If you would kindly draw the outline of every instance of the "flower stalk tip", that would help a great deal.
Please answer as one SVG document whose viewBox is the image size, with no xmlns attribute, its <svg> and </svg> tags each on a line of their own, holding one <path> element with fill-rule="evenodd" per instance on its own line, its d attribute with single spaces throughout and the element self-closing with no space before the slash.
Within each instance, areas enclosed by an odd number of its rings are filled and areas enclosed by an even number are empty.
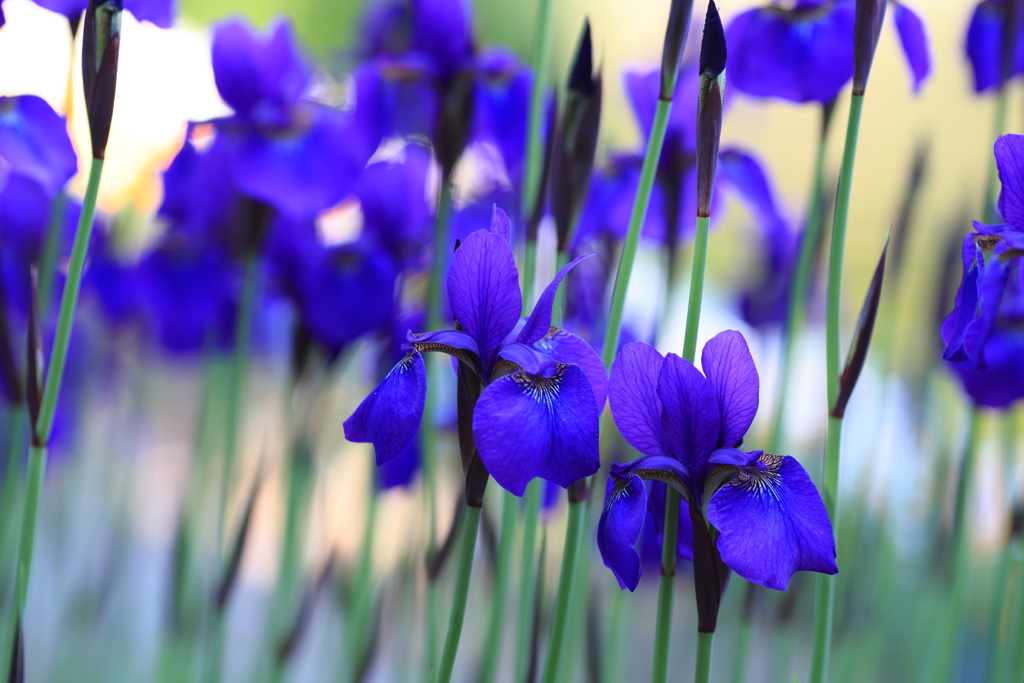
<svg viewBox="0 0 1024 683">
<path fill-rule="evenodd" d="M 672 0 L 663 48 L 661 71 L 661 78 L 660 99 L 671 102 L 675 86 L 681 56 L 685 43 L 693 10 L 693 0 Z"/>
<path fill-rule="evenodd" d="M 93 158 L 103 160 L 108 140 L 115 96 L 120 43 L 122 0 L 90 0 L 84 19 L 83 52 L 82 62 L 84 91 L 91 135 Z"/>
<path fill-rule="evenodd" d="M 853 94 L 860 96 L 864 95 L 868 78 L 884 17 L 886 6 L 886 0 L 857 0 L 856 5 L 854 36 L 854 69 Z"/>
<path fill-rule="evenodd" d="M 698 216 L 705 218 L 710 217 L 710 207 L 716 171 L 722 124 L 725 71 L 727 53 L 724 30 L 716 7 L 713 1 L 709 3 L 705 24 L 700 57 L 700 89 L 698 105 L 696 136 L 696 149 Z"/>
</svg>

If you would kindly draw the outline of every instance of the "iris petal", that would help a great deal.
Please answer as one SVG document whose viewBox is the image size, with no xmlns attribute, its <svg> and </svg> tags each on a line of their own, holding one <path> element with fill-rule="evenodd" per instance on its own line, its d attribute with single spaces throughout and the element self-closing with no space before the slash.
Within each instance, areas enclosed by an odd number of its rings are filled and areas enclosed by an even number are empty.
<svg viewBox="0 0 1024 683">
<path fill-rule="evenodd" d="M 928 42 L 923 22 L 916 13 L 902 3 L 893 3 L 894 18 L 900 41 L 913 77 L 913 92 L 918 92 L 922 83 L 931 72 L 931 62 L 928 47 Z"/>
<path fill-rule="evenodd" d="M 647 493 L 645 484 L 639 477 L 629 476 L 624 479 L 608 476 L 605 503 L 598 525 L 597 542 L 604 563 L 613 573 L 622 589 L 635 590 L 641 577 L 640 556 L 634 548 L 639 539 L 647 506 Z"/>
<path fill-rule="evenodd" d="M 1024 135 L 1002 135 L 995 142 L 994 151 L 1001 187 L 997 208 L 1004 219 L 1020 231 L 1024 231 Z"/>
<path fill-rule="evenodd" d="M 757 412 L 759 400 L 759 380 L 755 365 L 746 342 L 741 333 L 730 329 L 720 333 L 707 342 L 702 353 L 702 367 L 705 375 L 712 388 L 717 399 L 721 424 L 717 445 L 724 447 L 736 446 L 741 442 Z"/>
<path fill-rule="evenodd" d="M 59 191 L 77 171 L 77 158 L 68 133 L 66 120 L 54 111 L 46 101 L 30 94 L 17 97 L 0 97 L 0 157 L 12 166 L 13 170 L 38 182 L 52 195 Z"/>
<path fill-rule="evenodd" d="M 561 282 L 576 265 L 582 261 L 591 258 L 595 254 L 585 254 L 577 257 L 561 269 L 542 293 L 526 323 L 516 341 L 525 344 L 532 344 L 546 335 L 550 331 L 553 305 L 557 290 Z"/>
<path fill-rule="evenodd" d="M 534 349 L 561 363 L 578 365 L 585 373 L 592 387 L 599 412 L 603 411 L 608 391 L 608 376 L 603 362 L 594 349 L 583 339 L 565 330 L 557 328 L 550 328 L 548 334 L 533 344 Z"/>
<path fill-rule="evenodd" d="M 344 423 L 345 436 L 348 441 L 373 443 L 376 451 L 376 463 L 380 465 L 400 454 L 416 436 L 423 415 L 426 393 L 426 375 L 424 362 L 420 353 L 412 352 L 402 359 Z"/>
<path fill-rule="evenodd" d="M 821 498 L 803 467 L 792 457 L 763 454 L 754 467 L 744 467 L 738 477 L 721 488 L 711 499 L 708 507 L 709 521 L 721 532 L 716 545 L 723 561 L 734 571 L 750 581 L 778 590 L 785 590 L 792 575 L 797 571 L 814 571 L 830 574 L 837 574 L 835 545 L 830 521 Z"/>
<path fill-rule="evenodd" d="M 721 428 L 717 398 L 708 380 L 689 362 L 674 354 L 667 354 L 658 377 L 657 394 L 662 404 L 661 425 L 664 442 L 671 454 L 681 461 L 694 476 L 699 476 L 716 446 Z"/>
<path fill-rule="evenodd" d="M 642 342 L 634 342 L 624 346 L 612 366 L 609 384 L 609 401 L 615 423 L 623 437 L 635 448 L 646 455 L 668 454 L 663 440 L 661 419 L 662 405 L 657 390 L 659 374 L 665 359 L 651 346 Z"/>
<path fill-rule="evenodd" d="M 577 480 L 594 474 L 600 467 L 598 440 L 598 413 L 589 381 L 579 366 L 562 366 L 553 377 L 547 378 L 520 372 L 497 379 L 487 387 L 478 400 L 473 416 L 473 432 L 481 459 L 497 483 L 517 496 L 522 496 L 528 483 L 536 476 L 565 487 Z"/>
</svg>

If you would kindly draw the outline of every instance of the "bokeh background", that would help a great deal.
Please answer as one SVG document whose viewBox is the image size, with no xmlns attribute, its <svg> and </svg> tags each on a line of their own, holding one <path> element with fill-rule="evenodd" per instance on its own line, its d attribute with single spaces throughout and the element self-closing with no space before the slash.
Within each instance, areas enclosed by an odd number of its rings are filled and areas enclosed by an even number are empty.
<svg viewBox="0 0 1024 683">
<path fill-rule="evenodd" d="M 981 214 L 983 188 L 992 160 L 994 99 L 974 95 L 963 43 L 973 3 L 968 0 L 916 0 L 930 39 L 934 72 L 916 95 L 892 25 L 884 27 L 866 100 L 854 181 L 845 277 L 847 336 L 905 189 L 915 146 L 928 144 L 931 152 L 901 281 L 864 380 L 849 411 L 842 489 L 853 511 L 839 550 L 843 577 L 869 577 L 883 556 L 890 575 L 882 582 L 850 578 L 841 590 L 835 657 L 847 680 L 911 680 L 920 675 L 941 606 L 942 577 L 926 576 L 931 527 L 948 523 L 952 460 L 964 438 L 967 411 L 956 387 L 939 372 L 929 375 L 928 395 L 941 397 L 921 432 L 914 430 L 916 387 L 934 364 L 938 339 L 934 316 L 937 269 L 952 233 L 964 233 Z M 27 627 L 33 681 L 152 681 L 161 650 L 171 550 L 183 506 L 205 504 L 185 499 L 189 478 L 205 476 L 191 464 L 205 391 L 200 368 L 165 360 L 125 355 L 117 368 L 97 368 L 97 374 L 121 378 L 108 396 L 86 404 L 74 452 L 52 463 L 44 500 Z M 284 15 L 322 69 L 321 86 L 343 98 L 362 6 L 358 0 L 182 0 L 179 26 L 165 31 L 125 18 L 116 108 L 100 200 L 101 209 L 116 216 L 128 252 L 141 251 L 162 228 L 153 216 L 161 198 L 161 174 L 184 141 L 186 121 L 211 119 L 228 111 L 217 95 L 210 63 L 209 25 L 234 14 L 244 15 L 261 27 Z M 230 508 L 236 520 L 258 470 L 264 476 L 229 622 L 228 679 L 257 680 L 257 650 L 275 576 L 285 500 L 279 475 L 287 445 L 282 422 L 286 362 L 269 353 L 251 373 L 243 426 L 243 470 Z M 370 387 L 355 363 L 328 377 L 314 412 L 316 484 L 305 562 L 314 573 L 329 548 L 337 550 L 341 579 L 352 573 L 365 531 L 373 459 L 367 446 L 345 443 L 341 423 Z M 606 84 L 599 159 L 613 149 L 637 147 L 641 139 L 621 86 L 624 69 L 657 67 L 669 0 L 562 0 L 555 4 L 551 80 L 561 85 L 584 16 L 589 17 Z M 418 680 L 417 551 L 422 552 L 423 506 L 416 491 L 384 495 L 377 513 L 373 565 L 383 583 L 405 575 L 405 587 L 382 590 L 385 623 L 369 681 Z M 68 116 L 77 150 L 89 149 L 76 65 L 70 94 L 66 78 L 75 50 L 64 19 L 23 0 L 3 0 L 8 23 L 0 33 L 0 95 L 34 93 Z M 723 127 L 723 144 L 740 144 L 764 161 L 787 217 L 796 224 L 806 210 L 819 117 L 817 108 L 751 99 L 734 93 Z M 757 269 L 758 228 L 744 207 L 733 201 L 711 237 L 709 280 L 702 338 L 730 326 L 745 330 L 762 373 L 762 410 L 753 432 L 766 433 L 779 340 L 747 329 L 736 313 L 735 293 Z M 759 608 L 751 681 L 806 679 L 812 594 L 806 581 L 790 602 L 771 594 Z M 995 418 L 988 418 L 971 520 L 982 585 L 996 566 L 986 560 L 1008 535 L 1007 492 L 1021 487 L 1020 475 L 1008 475 Z M 796 455 L 815 473 L 824 437 L 824 336 L 819 315 L 803 337 L 789 427 Z M 654 576 L 646 577 L 639 592 L 621 597 L 619 640 L 606 646 L 620 661 L 621 680 L 646 680 L 653 632 Z M 343 600 L 317 611 L 291 675 L 302 681 L 336 681 L 346 635 Z M 529 61 L 535 1 L 473 0 L 476 32 L 480 44 L 505 44 Z M 470 681 L 486 618 L 487 572 L 477 572 L 457 678 Z M 690 676 L 694 614 L 689 583 L 680 578 L 672 666 L 685 681 Z M 629 316 L 650 315 L 658 256 L 644 251 L 629 306 Z M 837 106 L 828 155 L 831 183 L 838 173 L 848 101 L 846 90 Z M 555 586 L 564 512 L 556 510 L 547 522 L 548 586 Z M 1024 90 L 1012 82 L 1005 132 L 1024 131 Z M 732 641 L 727 634 L 716 645 L 716 680 L 729 681 Z M 735 622 L 742 591 L 738 578 L 727 595 L 721 630 Z M 673 315 L 663 345 L 668 351 L 681 345 L 683 310 Z M 724 0 L 719 5 L 725 23 L 752 2 Z M 613 579 L 595 566 L 594 590 L 617 592 Z M 451 461 L 442 500 L 454 500 L 458 477 Z M 969 635 L 982 650 L 990 644 L 981 617 Z M 798 617 L 776 628 L 774 621 L 788 603 Z M 452 509 L 442 504 L 440 526 L 450 526 Z M 78 176 L 71 187 L 82 193 L 86 178 Z M 974 598 L 980 605 L 990 594 L 982 588 Z M 868 614 L 861 604 L 882 605 Z"/>
</svg>

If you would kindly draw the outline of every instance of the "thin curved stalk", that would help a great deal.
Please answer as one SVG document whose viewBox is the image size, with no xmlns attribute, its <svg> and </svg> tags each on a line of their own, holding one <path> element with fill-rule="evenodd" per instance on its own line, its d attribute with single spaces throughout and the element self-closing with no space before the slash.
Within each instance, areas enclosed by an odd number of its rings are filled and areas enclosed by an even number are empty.
<svg viewBox="0 0 1024 683">
<path fill-rule="evenodd" d="M 559 670 L 569 613 L 579 551 L 583 512 L 585 501 L 569 502 L 565 544 L 560 572 L 558 593 L 546 660 L 542 679 L 543 683 L 555 683 Z"/>
<path fill-rule="evenodd" d="M 482 509 L 478 507 L 467 507 L 464 531 L 458 564 L 453 604 L 444 648 L 440 661 L 436 683 L 450 683 L 451 679 L 464 621 L 473 562 Z"/>
<path fill-rule="evenodd" d="M 523 545 L 520 568 L 521 581 L 518 601 L 515 670 L 515 683 L 524 683 L 529 668 L 532 639 L 534 594 L 536 589 L 537 571 L 535 559 L 536 553 L 536 539 L 543 482 L 535 478 L 528 486 L 525 498 Z"/>
</svg>

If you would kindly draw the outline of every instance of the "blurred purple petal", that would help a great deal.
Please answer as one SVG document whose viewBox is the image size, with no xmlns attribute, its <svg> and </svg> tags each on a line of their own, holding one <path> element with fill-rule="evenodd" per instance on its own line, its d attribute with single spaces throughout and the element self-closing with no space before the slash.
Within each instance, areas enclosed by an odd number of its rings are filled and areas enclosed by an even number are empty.
<svg viewBox="0 0 1024 683">
<path fill-rule="evenodd" d="M 913 77 L 913 92 L 918 93 L 921 85 L 931 72 L 931 60 L 928 47 L 928 41 L 922 20 L 908 7 L 901 3 L 893 3 L 894 20 L 898 31 L 901 44 Z"/>
<path fill-rule="evenodd" d="M 593 254 L 585 254 L 577 257 L 565 266 L 557 273 L 552 281 L 541 294 L 523 329 L 515 340 L 524 344 L 532 344 L 548 334 L 551 326 L 552 309 L 557 290 L 561 282 L 576 265 L 582 261 L 593 256 Z"/>
<path fill-rule="evenodd" d="M 59 192 L 77 171 L 77 158 L 68 133 L 66 120 L 54 111 L 46 101 L 34 95 L 24 95 L 16 97 L 0 97 L 0 157 L 18 173 L 31 178 L 42 185 L 51 196 Z"/>
</svg>

